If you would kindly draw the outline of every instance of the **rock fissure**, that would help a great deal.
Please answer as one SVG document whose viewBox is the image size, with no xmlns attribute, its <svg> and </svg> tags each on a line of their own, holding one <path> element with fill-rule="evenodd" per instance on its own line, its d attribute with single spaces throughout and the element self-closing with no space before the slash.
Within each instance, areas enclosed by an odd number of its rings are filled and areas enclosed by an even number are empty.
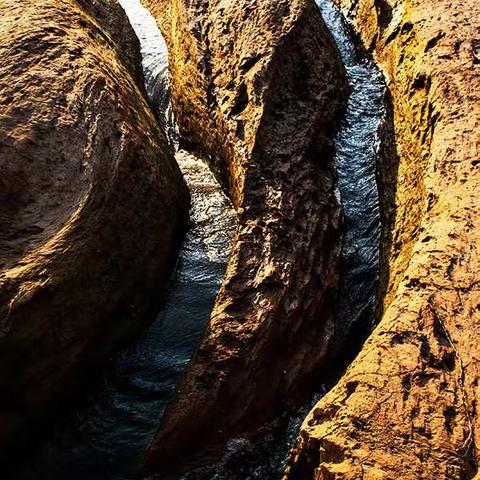
<svg viewBox="0 0 480 480">
<path fill-rule="evenodd" d="M 383 226 L 380 295 L 383 299 L 379 323 L 360 354 L 339 382 L 318 405 L 327 411 L 330 404 L 335 406 L 334 415 L 318 422 L 312 413 L 306 420 L 284 477 L 293 479 L 304 458 L 312 458 L 311 448 L 318 449 L 317 465 L 310 469 L 306 478 L 345 480 L 362 476 L 368 480 L 402 478 L 414 480 L 436 478 L 461 479 L 478 477 L 476 441 L 479 425 L 476 414 L 478 363 L 478 279 L 478 225 L 471 212 L 475 209 L 478 180 L 470 162 L 478 155 L 478 129 L 480 122 L 478 108 L 480 78 L 472 66 L 467 45 L 475 29 L 468 13 L 479 11 L 474 2 L 436 3 L 396 0 L 387 1 L 392 11 L 390 24 L 386 26 L 372 0 L 338 0 L 339 4 L 349 17 L 364 45 L 371 50 L 386 76 L 390 92 L 391 113 L 387 119 L 384 144 L 379 164 Z M 332 443 L 344 455 L 338 463 L 323 453 L 331 451 Z M 349 395 L 350 381 L 360 382 Z M 358 432 L 358 418 L 362 419 L 364 427 Z"/>
</svg>

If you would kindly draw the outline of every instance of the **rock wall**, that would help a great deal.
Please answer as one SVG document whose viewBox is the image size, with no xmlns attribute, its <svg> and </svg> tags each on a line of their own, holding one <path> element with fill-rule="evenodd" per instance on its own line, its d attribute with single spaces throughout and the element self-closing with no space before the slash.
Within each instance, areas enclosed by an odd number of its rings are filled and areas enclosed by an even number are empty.
<svg viewBox="0 0 480 480">
<path fill-rule="evenodd" d="M 386 76 L 391 93 L 392 111 L 386 130 L 390 142 L 379 166 L 384 222 L 383 317 L 361 353 L 335 388 L 322 399 L 305 420 L 284 477 L 290 480 L 390 479 L 417 480 L 447 479 L 454 480 L 478 478 L 478 443 L 480 428 L 478 413 L 480 357 L 479 225 L 480 165 L 480 66 L 478 21 L 480 8 L 476 0 L 450 1 L 388 0 L 338 0 L 367 48 L 371 50 Z"/>
<path fill-rule="evenodd" d="M 238 214 L 238 228 L 226 275 L 215 305 L 208 328 L 177 389 L 148 453 L 146 471 L 167 475 L 211 460 L 222 452 L 226 441 L 235 435 L 251 432 L 277 415 L 311 388 L 310 378 L 317 373 L 335 334 L 331 310 L 338 279 L 338 261 L 341 239 L 341 213 L 334 191 L 331 137 L 348 92 L 344 70 L 335 47 L 314 4 L 309 0 L 297 0 L 228 2 L 215 0 L 204 2 L 150 0 L 145 2 L 157 18 L 169 45 L 173 100 L 183 146 L 207 160 L 231 197 Z"/>
<path fill-rule="evenodd" d="M 0 464 L 9 457 L 10 447 L 21 448 L 26 437 L 33 438 L 37 430 L 69 403 L 67 399 L 91 381 L 92 370 L 107 359 L 117 347 L 140 328 L 150 307 L 158 302 L 176 257 L 179 241 L 185 227 L 188 193 L 164 134 L 160 131 L 144 97 L 138 43 L 123 11 L 115 1 L 2 0 L 0 7 L 0 390 Z"/>
</svg>

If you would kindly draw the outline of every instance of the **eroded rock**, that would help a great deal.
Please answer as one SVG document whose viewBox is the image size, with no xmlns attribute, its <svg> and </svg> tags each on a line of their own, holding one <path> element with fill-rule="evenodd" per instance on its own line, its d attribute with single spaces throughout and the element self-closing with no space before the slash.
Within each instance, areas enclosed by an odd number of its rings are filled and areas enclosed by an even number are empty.
<svg viewBox="0 0 480 480">
<path fill-rule="evenodd" d="M 290 403 L 302 397 L 328 350 L 335 331 L 332 319 L 333 296 L 338 280 L 338 262 L 341 238 L 341 213 L 334 191 L 331 137 L 336 125 L 336 117 L 345 103 L 348 92 L 344 70 L 337 51 L 314 4 L 310 0 L 185 2 L 149 0 L 145 2 L 156 16 L 169 45 L 173 98 L 182 144 L 207 160 L 231 197 L 238 214 L 238 229 L 225 279 L 213 310 L 209 326 L 177 389 L 148 453 L 146 471 L 166 476 L 209 461 L 218 456 L 229 438 L 251 432 L 280 413 Z"/>
<path fill-rule="evenodd" d="M 480 75 L 474 47 L 478 33 L 479 4 L 473 0 L 459 2 L 342 0 L 340 4 L 351 19 L 366 46 L 372 50 L 387 78 L 392 100 L 391 132 L 387 129 L 389 143 L 379 167 L 384 219 L 383 251 L 383 315 L 378 326 L 339 384 L 320 401 L 305 421 L 284 478 L 308 480 L 354 479 L 455 480 L 477 478 L 478 454 L 476 443 L 480 434 L 480 422 L 478 416 L 480 357 L 479 224 L 479 187 Z"/>
<path fill-rule="evenodd" d="M 79 390 L 95 367 L 141 326 L 148 309 L 157 303 L 175 260 L 179 240 L 185 227 L 188 193 L 165 136 L 159 129 L 144 97 L 138 44 L 124 13 L 116 1 L 3 0 L 0 5 L 0 419 L 0 461 L 6 460 L 11 447 L 19 448 L 25 436 L 34 437 L 36 428 L 67 402 L 61 401 Z"/>
</svg>

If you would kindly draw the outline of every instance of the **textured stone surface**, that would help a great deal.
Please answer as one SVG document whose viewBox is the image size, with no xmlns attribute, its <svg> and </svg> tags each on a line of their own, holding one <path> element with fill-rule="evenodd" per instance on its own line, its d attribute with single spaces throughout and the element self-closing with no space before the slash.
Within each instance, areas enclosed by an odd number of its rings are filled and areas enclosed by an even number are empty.
<svg viewBox="0 0 480 480">
<path fill-rule="evenodd" d="M 350 17 L 366 46 L 371 49 L 386 75 L 392 98 L 391 130 L 387 128 L 389 140 L 395 133 L 396 143 L 388 145 L 379 170 L 382 186 L 384 225 L 384 288 L 383 315 L 378 326 L 339 384 L 320 401 L 305 421 L 285 475 L 286 479 L 338 480 L 343 479 L 462 480 L 478 478 L 478 443 L 480 424 L 478 415 L 480 358 L 479 223 L 480 162 L 479 149 L 480 114 L 479 5 L 476 0 L 450 1 L 388 0 L 340 0 L 341 6 Z"/>
<path fill-rule="evenodd" d="M 274 417 L 291 401 L 298 399 L 311 384 L 307 382 L 325 356 L 334 333 L 331 311 L 334 290 L 336 286 L 341 232 L 340 209 L 334 194 L 334 175 L 331 163 L 331 137 L 336 118 L 347 96 L 345 74 L 336 49 L 313 2 L 306 0 L 255 1 L 165 2 L 153 0 L 146 3 L 156 15 L 169 45 L 174 104 L 183 144 L 208 161 L 230 195 L 238 214 L 238 229 L 225 279 L 215 305 L 209 326 L 181 381 L 148 453 L 146 471 L 164 474 L 207 461 L 206 453 L 214 457 L 221 452 L 227 439 L 253 430 Z"/>
<path fill-rule="evenodd" d="M 0 395 L 0 457 L 3 462 L 12 445 L 19 448 L 23 433 L 33 437 L 38 420 L 47 421 L 62 398 L 76 392 L 90 370 L 108 357 L 117 345 L 139 329 L 148 307 L 158 301 L 175 257 L 179 239 L 185 224 L 188 194 L 173 156 L 135 80 L 142 84 L 138 43 L 123 12 L 115 1 L 2 0 L 0 4 Z"/>
</svg>

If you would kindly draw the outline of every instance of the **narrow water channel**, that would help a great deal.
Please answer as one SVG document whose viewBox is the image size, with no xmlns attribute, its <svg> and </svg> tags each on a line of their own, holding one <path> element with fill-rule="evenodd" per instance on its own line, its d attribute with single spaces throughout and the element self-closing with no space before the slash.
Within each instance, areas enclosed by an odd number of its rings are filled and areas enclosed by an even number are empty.
<svg viewBox="0 0 480 480">
<path fill-rule="evenodd" d="M 177 268 L 170 286 L 165 307 L 137 344 L 119 360 L 116 370 L 106 376 L 104 388 L 89 409 L 56 431 L 55 436 L 41 451 L 33 461 L 15 474 L 14 480 L 131 480 L 144 451 L 153 434 L 176 382 L 189 359 L 208 320 L 228 259 L 235 226 L 235 215 L 214 177 L 204 163 L 185 152 L 177 152 L 177 159 L 188 182 L 192 197 L 191 227 L 181 252 Z M 378 132 L 384 114 L 383 99 L 385 88 L 382 76 L 372 62 L 358 54 L 351 39 L 349 30 L 342 16 L 330 0 L 315 0 L 337 44 L 347 71 L 352 91 L 347 110 L 335 140 L 339 193 L 345 214 L 347 230 L 343 252 L 343 279 L 339 294 L 337 320 L 346 333 L 357 323 L 372 322 L 379 260 L 379 215 L 375 168 L 379 141 Z M 308 405 L 294 417 L 284 419 L 279 441 L 278 434 L 265 439 L 265 445 L 248 446 L 243 439 L 231 439 L 227 454 L 211 476 L 212 480 L 232 480 L 275 479 L 282 470 L 288 450 L 294 440 L 302 419 L 308 410 Z M 138 0 L 119 0 L 129 17 L 141 44 L 146 89 L 160 122 L 174 144 L 175 128 L 170 100 L 167 49 L 154 19 Z"/>
<path fill-rule="evenodd" d="M 341 330 L 340 335 L 346 337 L 345 355 L 350 361 L 358 351 L 360 342 L 371 329 L 375 321 L 375 306 L 379 269 L 380 226 L 379 198 L 376 177 L 376 166 L 381 140 L 380 136 L 381 126 L 385 118 L 385 100 L 386 86 L 383 76 L 373 60 L 357 49 L 353 39 L 351 28 L 341 12 L 331 0 L 314 0 L 338 48 L 346 70 L 351 91 L 346 110 L 334 139 L 338 192 L 344 213 L 346 230 L 342 251 L 341 282 L 337 297 L 335 316 L 336 326 Z M 252 444 L 245 438 L 235 438 L 229 442 L 225 456 L 212 470 L 209 480 L 274 480 L 280 477 L 285 468 L 289 450 L 293 446 L 303 419 L 325 392 L 325 386 L 313 386 L 317 391 L 311 401 L 296 412 L 285 416 L 269 429 L 263 439 Z M 339 374 L 345 365 L 343 358 L 338 364 Z M 197 480 L 194 474 L 191 480 Z"/>
<path fill-rule="evenodd" d="M 376 167 L 380 141 L 379 133 L 381 124 L 385 117 L 385 96 L 386 88 L 383 76 L 371 58 L 367 58 L 356 49 L 349 26 L 341 12 L 331 0 L 315 0 L 324 20 L 336 43 L 346 70 L 351 91 L 346 112 L 335 139 L 335 163 L 338 180 L 338 187 L 345 218 L 346 230 L 342 255 L 342 278 L 336 314 L 336 324 L 348 338 L 348 332 L 369 330 L 374 321 L 375 298 L 379 272 L 379 253 L 380 231 L 379 199 L 376 178 Z"/>
<path fill-rule="evenodd" d="M 180 253 L 176 270 L 169 286 L 164 308 L 136 344 L 120 358 L 115 370 L 106 375 L 102 391 L 93 400 L 91 407 L 57 429 L 52 440 L 48 442 L 28 465 L 13 473 L 12 480 L 131 480 L 155 431 L 178 378 L 189 360 L 209 319 L 219 287 L 223 279 L 231 248 L 232 239 L 236 225 L 236 214 L 213 174 L 204 162 L 184 151 L 176 151 L 176 158 L 186 180 L 191 194 L 190 227 Z M 173 144 L 176 136 L 170 96 L 167 47 L 154 19 L 138 0 L 120 0 L 140 41 L 146 90 L 159 121 Z"/>
</svg>

